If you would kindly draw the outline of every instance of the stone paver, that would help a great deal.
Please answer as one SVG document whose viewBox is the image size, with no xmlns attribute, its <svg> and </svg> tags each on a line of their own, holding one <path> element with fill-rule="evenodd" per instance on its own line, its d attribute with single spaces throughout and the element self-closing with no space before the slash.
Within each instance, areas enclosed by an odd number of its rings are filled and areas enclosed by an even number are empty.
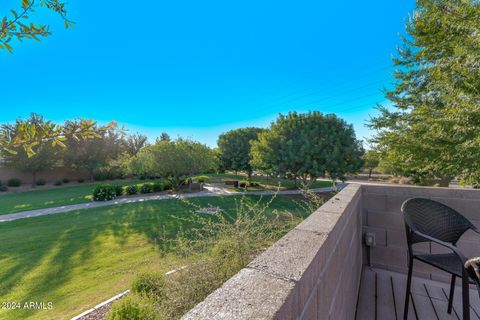
<svg viewBox="0 0 480 320">
<path fill-rule="evenodd" d="M 298 190 L 272 191 L 259 191 L 237 192 L 231 192 L 225 189 L 206 185 L 205 190 L 200 192 L 187 194 L 180 194 L 176 195 L 172 194 L 143 195 L 139 196 L 121 198 L 109 201 L 84 203 L 58 207 L 24 211 L 12 214 L 0 215 L 0 222 L 4 222 L 27 218 L 68 212 L 77 210 L 102 207 L 129 203 L 133 203 L 157 200 L 162 200 L 183 198 L 212 197 L 218 196 L 247 195 L 272 195 L 276 194 L 283 195 L 289 195 L 300 194 L 304 191 Z M 312 189 L 313 192 L 328 192 L 333 191 L 333 187 L 325 187 L 321 188 Z M 342 184 L 337 184 L 337 188 L 338 190 L 346 186 Z"/>
</svg>

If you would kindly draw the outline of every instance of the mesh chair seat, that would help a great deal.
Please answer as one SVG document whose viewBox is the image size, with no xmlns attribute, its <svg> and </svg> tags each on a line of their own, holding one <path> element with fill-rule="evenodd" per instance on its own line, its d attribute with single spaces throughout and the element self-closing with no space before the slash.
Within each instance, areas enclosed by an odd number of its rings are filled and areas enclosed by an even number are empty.
<svg viewBox="0 0 480 320">
<path fill-rule="evenodd" d="M 448 253 L 444 254 L 415 254 L 415 258 L 421 261 L 434 266 L 444 271 L 454 274 L 459 277 L 462 277 L 462 270 L 463 266 L 462 263 L 457 256 L 453 253 Z"/>
</svg>

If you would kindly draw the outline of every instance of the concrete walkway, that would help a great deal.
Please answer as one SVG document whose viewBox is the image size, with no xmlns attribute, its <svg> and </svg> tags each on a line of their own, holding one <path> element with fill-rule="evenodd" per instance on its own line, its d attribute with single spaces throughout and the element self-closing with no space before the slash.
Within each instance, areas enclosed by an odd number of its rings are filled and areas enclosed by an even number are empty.
<svg viewBox="0 0 480 320">
<path fill-rule="evenodd" d="M 84 203 L 58 207 L 24 211 L 12 214 L 0 215 L 0 222 L 4 222 L 27 218 L 68 212 L 77 210 L 102 207 L 122 204 L 143 202 L 147 201 L 186 198 L 208 197 L 244 195 L 272 195 L 276 194 L 281 195 L 287 195 L 302 194 L 302 190 L 268 191 L 231 192 L 225 189 L 207 185 L 204 191 L 195 193 L 174 195 L 170 194 L 145 195 L 121 198 L 109 201 L 94 202 Z M 322 192 L 329 192 L 334 191 L 333 187 L 325 187 L 321 188 L 312 189 L 310 190 L 317 193 Z M 339 190 L 343 188 L 346 184 L 337 184 L 337 189 Z"/>
</svg>

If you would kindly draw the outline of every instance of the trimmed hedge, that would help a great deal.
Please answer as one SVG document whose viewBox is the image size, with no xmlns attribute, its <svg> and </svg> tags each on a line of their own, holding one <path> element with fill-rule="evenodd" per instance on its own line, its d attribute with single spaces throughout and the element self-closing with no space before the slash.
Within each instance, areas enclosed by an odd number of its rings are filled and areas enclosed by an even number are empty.
<svg viewBox="0 0 480 320">
<path fill-rule="evenodd" d="M 153 184 L 149 183 L 145 183 L 140 187 L 140 191 L 142 194 L 151 193 L 153 192 Z"/>
<path fill-rule="evenodd" d="M 35 182 L 37 186 L 44 186 L 46 184 L 46 180 L 44 179 L 37 179 Z"/>
</svg>

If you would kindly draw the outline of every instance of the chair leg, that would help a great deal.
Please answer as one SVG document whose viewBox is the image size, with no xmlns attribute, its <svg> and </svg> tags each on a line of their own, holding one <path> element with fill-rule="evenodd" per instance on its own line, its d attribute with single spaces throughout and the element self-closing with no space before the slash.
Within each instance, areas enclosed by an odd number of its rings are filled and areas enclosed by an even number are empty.
<svg viewBox="0 0 480 320">
<path fill-rule="evenodd" d="M 463 269 L 462 276 L 462 292 L 463 312 L 463 320 L 470 320 L 470 314 L 469 293 L 469 278 L 467 273 L 465 269 Z"/>
<path fill-rule="evenodd" d="M 406 320 L 408 319 L 408 314 L 410 295 L 411 286 L 413 267 L 413 259 L 411 258 L 409 258 L 409 264 L 408 275 L 406 291 L 405 300 L 404 311 L 404 315 L 403 319 Z"/>
<path fill-rule="evenodd" d="M 451 284 L 449 297 L 448 310 L 447 309 L 448 314 L 451 314 L 452 310 L 454 294 L 455 286 L 456 276 L 452 274 L 451 280 Z"/>
</svg>

